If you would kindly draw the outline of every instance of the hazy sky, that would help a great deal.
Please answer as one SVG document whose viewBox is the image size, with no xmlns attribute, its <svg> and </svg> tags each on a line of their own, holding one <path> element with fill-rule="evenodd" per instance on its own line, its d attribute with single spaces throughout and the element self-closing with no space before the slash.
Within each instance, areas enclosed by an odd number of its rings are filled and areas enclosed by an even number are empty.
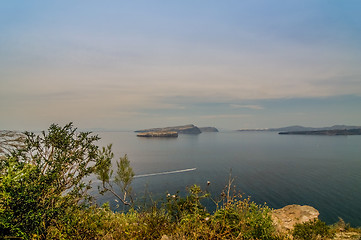
<svg viewBox="0 0 361 240">
<path fill-rule="evenodd" d="M 45 1 L 11 0 L 0 3 L 0 129 L 38 130 L 45 129 L 52 123 L 64 124 L 71 121 L 80 128 L 133 129 L 168 126 L 193 123 L 199 126 L 214 126 L 228 129 L 278 127 L 289 125 L 324 126 L 338 124 L 361 125 L 361 1 L 357 0 L 276 0 L 192 0 L 172 1 L 168 0 L 96 1 L 85 0 L 73 1 L 64 0 Z"/>
</svg>

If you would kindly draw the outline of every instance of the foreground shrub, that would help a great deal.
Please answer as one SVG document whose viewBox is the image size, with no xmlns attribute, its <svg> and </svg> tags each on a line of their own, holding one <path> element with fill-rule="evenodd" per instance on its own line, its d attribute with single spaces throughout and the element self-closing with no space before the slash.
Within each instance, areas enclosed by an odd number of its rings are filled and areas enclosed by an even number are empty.
<svg viewBox="0 0 361 240">
<path fill-rule="evenodd" d="M 266 206 L 262 206 L 250 201 L 250 199 L 244 199 L 240 196 L 237 198 L 228 196 L 223 205 L 217 209 L 214 214 L 210 214 L 201 203 L 200 199 L 208 198 L 210 195 L 202 191 L 199 186 L 195 185 L 189 189 L 189 195 L 184 198 L 180 198 L 176 195 L 168 196 L 167 207 L 171 215 L 173 220 L 177 222 L 177 234 L 188 239 L 278 239 L 270 213 L 270 209 Z"/>
<path fill-rule="evenodd" d="M 220 235 L 224 237 L 230 238 L 245 239 L 275 239 L 275 231 L 271 217 L 270 213 L 270 209 L 266 206 L 258 205 L 253 202 L 252 203 L 249 198 L 247 199 L 234 199 L 230 201 L 222 208 L 216 211 L 213 217 L 212 221 Z"/>
<path fill-rule="evenodd" d="M 326 225 L 326 223 L 318 219 L 315 219 L 315 220 L 307 222 L 300 224 L 296 224 L 293 231 L 292 236 L 293 234 L 294 239 L 301 240 L 309 240 L 324 239 L 328 239 L 333 238 L 335 234 L 334 233 L 329 226 Z"/>
<path fill-rule="evenodd" d="M 155 208 L 151 210 L 140 212 L 132 210 L 126 213 L 115 212 L 111 211 L 108 204 L 106 204 L 100 208 L 94 206 L 82 209 L 78 208 L 77 210 L 67 214 L 64 218 L 60 219 L 47 229 L 47 239 L 71 239 L 75 240 L 86 239 L 160 239 L 164 234 L 172 235 L 175 229 L 175 225 L 170 220 L 169 216 L 165 212 Z"/>
<path fill-rule="evenodd" d="M 79 207 L 80 203 L 84 204 L 90 199 L 86 192 L 91 185 L 83 180 L 93 173 L 96 165 L 102 155 L 95 143 L 100 137 L 93 136 L 88 132 L 77 132 L 71 123 L 63 127 L 54 124 L 49 127 L 48 132 L 43 131 L 41 135 L 25 132 L 26 138 L 23 144 L 5 157 L 0 159 L 0 237 L 13 236 L 29 239 L 34 237 L 46 239 L 47 229 L 70 212 Z"/>
</svg>

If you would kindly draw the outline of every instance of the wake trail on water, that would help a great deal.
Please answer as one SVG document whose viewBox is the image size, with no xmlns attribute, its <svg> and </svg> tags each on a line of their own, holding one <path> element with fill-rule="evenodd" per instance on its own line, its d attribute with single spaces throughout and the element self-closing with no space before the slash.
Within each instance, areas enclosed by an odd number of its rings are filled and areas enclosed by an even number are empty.
<svg viewBox="0 0 361 240">
<path fill-rule="evenodd" d="M 135 175 L 134 178 L 139 178 L 144 177 L 155 176 L 162 175 L 173 174 L 187 172 L 196 170 L 196 168 L 188 168 L 190 169 L 185 169 L 172 171 L 168 171 L 156 173 L 146 174 L 139 175 Z"/>
</svg>

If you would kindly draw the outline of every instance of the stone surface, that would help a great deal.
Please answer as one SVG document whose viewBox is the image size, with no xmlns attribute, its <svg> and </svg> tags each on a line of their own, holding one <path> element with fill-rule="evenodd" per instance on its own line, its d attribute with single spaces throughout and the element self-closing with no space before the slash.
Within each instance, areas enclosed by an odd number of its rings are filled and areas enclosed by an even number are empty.
<svg viewBox="0 0 361 240">
<path fill-rule="evenodd" d="M 285 232 L 287 232 L 293 230 L 295 224 L 298 223 L 303 223 L 312 220 L 317 219 L 319 215 L 319 211 L 316 209 L 310 206 L 304 205 L 305 206 L 297 205 L 289 205 L 280 209 L 276 209 L 272 211 L 272 218 L 278 231 Z"/>
<path fill-rule="evenodd" d="M 360 240 L 361 238 L 361 233 L 359 232 L 339 232 L 341 233 L 336 233 L 334 240 Z"/>
<path fill-rule="evenodd" d="M 163 235 L 161 239 L 162 240 L 171 240 L 167 235 Z"/>
</svg>

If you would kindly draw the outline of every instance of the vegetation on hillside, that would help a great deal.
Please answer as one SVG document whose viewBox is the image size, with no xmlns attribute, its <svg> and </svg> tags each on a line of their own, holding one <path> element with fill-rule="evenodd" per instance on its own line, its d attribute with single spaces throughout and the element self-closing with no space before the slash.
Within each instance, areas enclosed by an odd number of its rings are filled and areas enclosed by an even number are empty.
<svg viewBox="0 0 361 240">
<path fill-rule="evenodd" d="M 210 213 L 201 203 L 203 198 L 210 198 L 209 194 L 196 185 L 190 187 L 186 197 L 181 197 L 177 195 L 168 195 L 165 202 L 152 205 L 148 208 L 139 210 L 135 205 L 131 193 L 131 184 L 134 174 L 127 156 L 122 157 L 116 162 L 117 167 L 114 175 L 112 168 L 113 153 L 110 145 L 100 149 L 96 144 L 100 137 L 87 132 L 78 132 L 71 123 L 61 127 L 54 124 L 47 130 L 38 135 L 26 132 L 23 140 L 16 147 L 1 155 L 0 172 L 0 237 L 5 238 L 36 239 L 160 239 L 166 235 L 170 239 L 287 239 L 286 235 L 276 232 L 270 214 L 271 210 L 265 205 L 259 205 L 241 196 L 232 196 L 230 192 L 232 181 L 230 180 L 222 201 L 218 203 L 218 207 L 214 213 Z M 93 173 L 102 183 L 99 187 L 100 193 L 111 192 L 122 204 L 130 206 L 130 210 L 126 212 L 113 212 L 107 203 L 100 207 L 93 203 L 91 196 L 86 193 L 92 184 L 87 180 Z M 295 227 L 294 235 L 296 239 L 307 239 L 303 236 L 322 237 L 332 237 L 331 230 L 320 221 Z M 119 188 L 113 188 L 115 183 Z M 115 191 L 120 188 L 120 192 Z M 311 231 L 311 235 L 306 235 Z"/>
</svg>

